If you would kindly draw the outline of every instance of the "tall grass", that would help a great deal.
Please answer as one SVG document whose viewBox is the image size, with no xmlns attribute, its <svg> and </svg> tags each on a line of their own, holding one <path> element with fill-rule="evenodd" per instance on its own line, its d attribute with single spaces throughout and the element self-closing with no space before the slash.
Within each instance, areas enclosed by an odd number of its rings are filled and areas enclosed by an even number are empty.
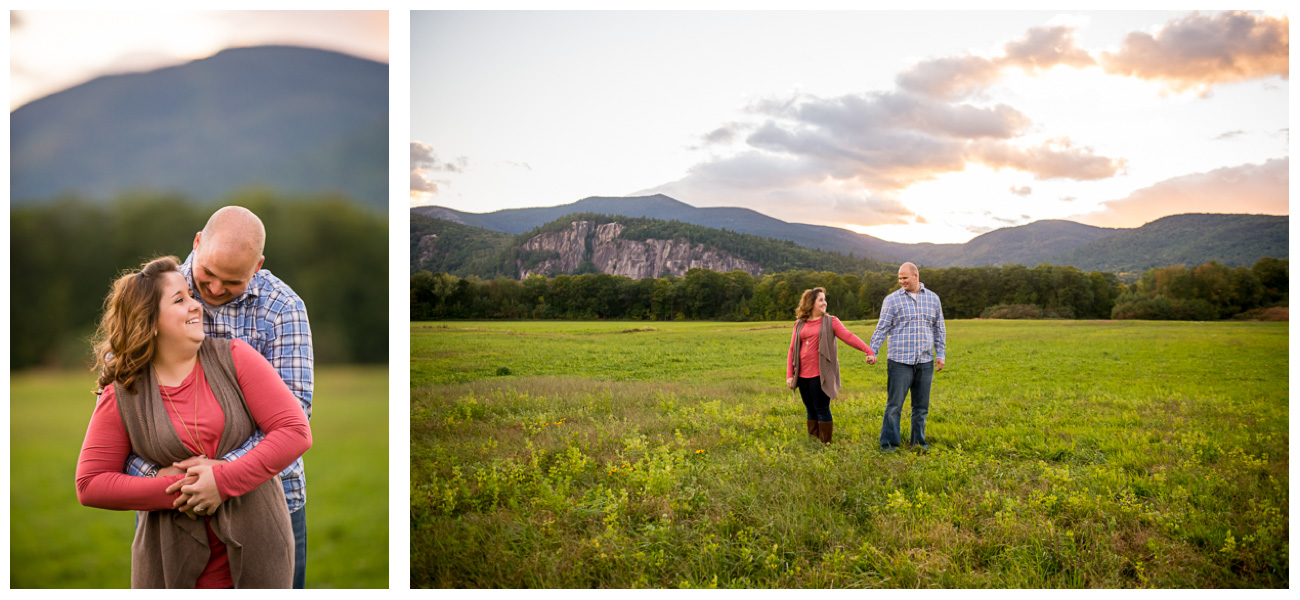
<svg viewBox="0 0 1300 600">
<path fill-rule="evenodd" d="M 94 404 L 93 375 L 83 372 L 23 372 L 11 374 L 11 440 L 10 585 L 15 588 L 124 588 L 130 586 L 130 547 L 134 529 L 134 513 L 100 510 L 80 506 L 75 495 L 75 465 Z M 312 422 L 314 447 L 306 453 L 308 550 L 307 587 L 388 588 L 388 498 L 387 369 L 330 367 L 317 369 Z"/>
<path fill-rule="evenodd" d="M 825 448 L 806 436 L 802 404 L 782 385 L 789 326 L 772 324 L 480 323 L 412 324 L 411 507 L 411 585 L 422 587 L 1288 587 L 1287 327 L 1268 323 L 1009 322 L 949 321 L 948 365 L 934 381 L 926 454 L 878 452 L 877 443 L 884 402 L 885 369 L 865 365 L 860 354 L 841 345 L 842 394 L 834 403 L 835 443 Z M 875 323 L 848 323 L 864 339 Z"/>
</svg>

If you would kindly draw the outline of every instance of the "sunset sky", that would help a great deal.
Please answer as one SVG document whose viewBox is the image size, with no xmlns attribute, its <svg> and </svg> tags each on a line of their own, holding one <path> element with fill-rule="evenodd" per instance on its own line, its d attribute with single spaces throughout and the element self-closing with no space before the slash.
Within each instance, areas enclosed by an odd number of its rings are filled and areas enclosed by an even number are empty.
<svg viewBox="0 0 1300 600">
<path fill-rule="evenodd" d="M 963 242 L 989 230 L 1047 219 L 1069 219 L 1098 226 L 1136 227 L 1162 216 L 1190 212 L 1288 214 L 1289 146 L 1288 15 L 1276 12 L 820 12 L 798 13 L 690 12 L 417 12 L 411 14 L 411 205 L 438 205 L 469 212 L 570 203 L 585 197 L 665 194 L 694 206 L 744 206 L 786 221 L 833 225 L 900 242 Z"/>
<path fill-rule="evenodd" d="M 227 48 L 262 45 L 292 45 L 327 49 L 385 63 L 389 62 L 388 11 L 10 11 L 10 111 L 31 101 L 103 75 L 151 70 L 204 58 Z"/>
</svg>

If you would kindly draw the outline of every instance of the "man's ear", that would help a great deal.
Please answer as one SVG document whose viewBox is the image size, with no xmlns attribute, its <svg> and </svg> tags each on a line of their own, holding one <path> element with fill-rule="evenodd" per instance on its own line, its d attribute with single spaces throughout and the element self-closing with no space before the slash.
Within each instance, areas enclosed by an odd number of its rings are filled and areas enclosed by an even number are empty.
<svg viewBox="0 0 1300 600">
<path fill-rule="evenodd" d="M 262 266 L 264 262 L 265 258 L 263 255 L 262 257 L 260 257 L 258 262 L 256 266 L 253 271 L 255 273 L 261 270 Z"/>
<path fill-rule="evenodd" d="M 199 246 L 202 234 L 202 231 L 196 233 L 193 243 L 192 248 L 196 252 Z"/>
</svg>

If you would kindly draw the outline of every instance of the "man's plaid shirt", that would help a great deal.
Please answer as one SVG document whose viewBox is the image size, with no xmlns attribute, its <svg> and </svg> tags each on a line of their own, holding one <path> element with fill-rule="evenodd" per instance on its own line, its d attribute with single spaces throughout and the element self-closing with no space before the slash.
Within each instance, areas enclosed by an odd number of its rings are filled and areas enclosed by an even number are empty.
<svg viewBox="0 0 1300 600">
<path fill-rule="evenodd" d="M 290 287 L 266 270 L 257 271 L 243 295 L 221 306 L 207 306 L 197 291 L 192 276 L 193 251 L 179 269 L 189 283 L 195 298 L 203 306 L 203 325 L 206 336 L 243 339 L 267 359 L 301 404 L 306 416 L 310 421 L 313 389 L 313 354 L 310 328 L 304 303 Z M 289 510 L 294 513 L 305 505 L 305 477 L 303 461 L 301 457 L 280 474 Z M 264 433 L 259 429 L 245 443 L 221 458 L 230 461 L 244 455 L 263 439 Z M 126 474 L 143 476 L 155 466 L 132 454 L 127 463 Z"/>
<path fill-rule="evenodd" d="M 919 283 L 920 287 L 915 299 L 903 289 L 887 295 L 884 301 L 876 328 L 869 343 L 872 350 L 878 352 L 888 336 L 887 359 L 900 363 L 913 365 L 931 361 L 935 358 L 945 359 L 946 330 L 939 296 Z"/>
</svg>

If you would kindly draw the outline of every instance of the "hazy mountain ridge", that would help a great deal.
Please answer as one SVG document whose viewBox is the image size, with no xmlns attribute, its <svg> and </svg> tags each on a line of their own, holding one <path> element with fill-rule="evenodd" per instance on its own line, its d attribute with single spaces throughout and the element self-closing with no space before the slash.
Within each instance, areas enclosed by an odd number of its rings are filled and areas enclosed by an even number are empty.
<svg viewBox="0 0 1300 600">
<path fill-rule="evenodd" d="M 229 49 L 201 60 L 147 72 L 105 76 L 29 103 L 11 112 L 11 203 L 44 201 L 66 193 L 101 200 L 128 190 L 143 188 L 179 192 L 198 201 L 216 198 L 241 187 L 266 186 L 290 193 L 339 192 L 368 205 L 387 206 L 388 65 L 335 52 L 284 45 Z"/>
<path fill-rule="evenodd" d="M 414 207 L 411 212 L 501 232 L 518 233 L 578 211 L 675 221 L 792 242 L 803 247 L 874 259 L 895 264 L 907 260 L 931 267 L 1019 264 L 1032 267 L 1043 263 L 1074 266 L 1085 271 L 1099 270 L 1120 273 L 1139 273 L 1149 268 L 1176 264 L 1199 265 L 1213 260 L 1229 266 L 1249 266 L 1262 257 L 1288 258 L 1288 216 L 1257 215 L 1182 215 L 1162 218 L 1135 229 L 1102 228 L 1063 220 L 1047 220 L 991 231 L 962 244 L 896 243 L 834 227 L 787 223 L 745 208 L 696 208 L 663 195 L 645 197 L 621 198 L 592 197 L 559 207 L 509 209 L 487 213 L 467 213 L 441 207 Z"/>
<path fill-rule="evenodd" d="M 1135 229 L 1123 230 L 1054 256 L 1055 264 L 1069 264 L 1085 270 L 1138 273 L 1151 268 L 1177 265 L 1194 266 L 1214 261 L 1229 267 L 1250 266 L 1263 257 L 1289 259 L 1289 217 L 1281 216 L 1233 214 L 1185 214 L 1163 217 Z"/>
</svg>

